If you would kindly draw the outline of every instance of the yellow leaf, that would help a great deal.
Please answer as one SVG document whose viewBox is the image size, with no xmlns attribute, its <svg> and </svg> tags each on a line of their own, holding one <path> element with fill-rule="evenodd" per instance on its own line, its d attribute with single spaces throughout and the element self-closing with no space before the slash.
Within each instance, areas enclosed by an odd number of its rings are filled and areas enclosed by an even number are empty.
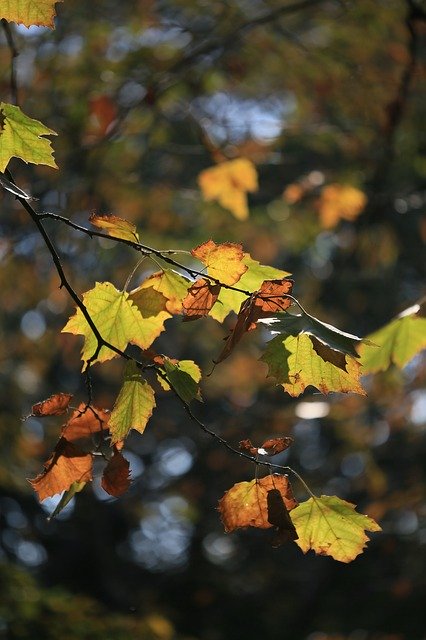
<svg viewBox="0 0 426 640">
<path fill-rule="evenodd" d="M 192 284 L 191 281 L 175 271 L 171 269 L 165 269 L 165 270 L 157 272 L 148 277 L 140 286 L 139 289 L 152 288 L 156 291 L 163 294 L 166 299 L 165 309 L 172 314 L 179 314 L 182 310 L 182 300 L 186 297 L 188 288 Z"/>
<path fill-rule="evenodd" d="M 212 200 L 216 200 L 225 208 L 231 211 L 236 218 L 240 220 L 245 220 L 248 216 L 247 192 L 254 192 L 258 190 L 257 173 L 256 168 L 250 160 L 244 158 L 240 158 L 235 160 L 229 161 L 207 169 L 203 171 L 199 174 L 198 180 L 204 199 L 208 201 Z"/>
<path fill-rule="evenodd" d="M 48 135 L 57 135 L 55 131 L 51 130 L 40 122 L 27 116 L 16 106 L 2 102 L 0 105 L 0 111 L 4 117 L 4 128 L 0 132 L 0 171 L 3 173 L 9 161 L 13 156 L 22 159 L 25 163 L 42 164 L 57 168 L 54 158 L 50 141 L 41 137 Z"/>
<path fill-rule="evenodd" d="M 332 228 L 336 226 L 341 219 L 352 221 L 356 219 L 366 206 L 367 199 L 364 193 L 358 189 L 349 185 L 332 184 L 323 188 L 317 206 L 320 218 L 321 224 L 324 228 Z"/>
<path fill-rule="evenodd" d="M 192 255 L 206 265 L 208 274 L 222 283 L 228 285 L 232 285 L 236 283 L 247 270 L 247 266 L 243 262 L 244 255 L 241 244 L 225 243 L 217 245 L 212 239 L 191 250 Z"/>
<path fill-rule="evenodd" d="M 135 242 L 139 242 L 139 237 L 135 225 L 128 221 L 117 216 L 110 215 L 100 216 L 94 214 L 90 216 L 89 220 L 91 224 L 99 228 L 106 230 L 107 234 L 113 237 L 128 240 Z"/>
<path fill-rule="evenodd" d="M 2 0 L 0 12 L 0 17 L 18 24 L 23 24 L 28 27 L 32 25 L 44 26 L 54 28 L 55 6 L 56 2 L 62 2 L 62 0 Z"/>
<path fill-rule="evenodd" d="M 369 540 L 364 531 L 381 531 L 381 527 L 372 519 L 355 511 L 356 506 L 335 496 L 323 496 L 319 498 L 313 497 L 302 503 L 289 513 L 299 537 L 296 542 L 305 554 L 310 548 L 320 555 L 328 555 L 339 561 L 347 563 L 352 561 L 362 552 Z"/>
<path fill-rule="evenodd" d="M 152 287 L 145 287 L 142 285 L 129 293 L 129 298 L 136 305 L 139 310 L 141 317 L 138 324 L 138 339 L 134 343 L 139 345 L 141 348 L 146 349 L 151 345 L 164 329 L 164 322 L 173 316 L 166 310 L 167 306 L 167 298 L 161 293 L 157 291 Z"/>
</svg>

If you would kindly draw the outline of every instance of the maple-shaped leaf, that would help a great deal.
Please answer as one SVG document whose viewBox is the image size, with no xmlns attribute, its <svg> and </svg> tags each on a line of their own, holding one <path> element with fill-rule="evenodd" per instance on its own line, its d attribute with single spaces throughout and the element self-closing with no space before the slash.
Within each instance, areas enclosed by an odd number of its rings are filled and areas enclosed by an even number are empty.
<svg viewBox="0 0 426 640">
<path fill-rule="evenodd" d="M 77 482 L 77 481 L 72 483 L 69 489 L 64 492 L 60 500 L 53 511 L 48 518 L 49 521 L 56 517 L 66 506 L 72 499 L 75 495 L 83 490 L 87 483 L 86 481 L 81 482 Z"/>
<path fill-rule="evenodd" d="M 191 285 L 191 281 L 175 271 L 171 269 L 166 269 L 155 273 L 150 276 L 140 285 L 139 289 L 152 288 L 163 295 L 166 299 L 165 307 L 168 312 L 172 314 L 179 314 L 182 310 L 182 302 L 187 294 L 188 287 Z"/>
<path fill-rule="evenodd" d="M 263 282 L 259 290 L 253 294 L 242 303 L 240 310 L 238 314 L 237 321 L 226 342 L 225 345 L 215 363 L 219 363 L 228 357 L 245 332 L 251 331 L 256 328 L 256 322 L 262 317 L 266 316 L 279 310 L 285 310 L 292 304 L 292 300 L 287 295 L 291 294 L 293 283 L 291 280 L 282 279 L 282 280 L 267 281 Z"/>
<path fill-rule="evenodd" d="M 251 257 L 248 253 L 244 253 L 242 262 L 248 268 L 238 281 L 238 289 L 251 293 L 257 291 L 261 286 L 264 281 L 280 280 L 290 275 L 289 273 L 269 266 L 262 265 Z M 221 323 L 231 311 L 238 313 L 242 304 L 246 300 L 247 295 L 238 291 L 222 288 L 220 292 L 216 303 L 212 309 L 209 315 Z"/>
<path fill-rule="evenodd" d="M 191 250 L 191 254 L 206 266 L 208 275 L 216 279 L 221 283 L 228 285 L 233 285 L 238 282 L 243 274 L 247 271 L 247 267 L 243 261 L 244 255 L 241 244 L 225 243 L 217 245 L 212 239 Z"/>
<path fill-rule="evenodd" d="M 109 494 L 115 497 L 119 496 L 126 492 L 130 485 L 130 467 L 129 463 L 119 451 L 115 451 L 112 457 L 108 462 L 104 470 L 101 483 L 102 488 Z"/>
<path fill-rule="evenodd" d="M 114 215 L 100 215 L 92 214 L 89 219 L 91 224 L 106 231 L 109 236 L 122 239 L 129 240 L 135 242 L 139 242 L 139 236 L 135 225 L 131 222 Z"/>
<path fill-rule="evenodd" d="M 417 353 L 426 348 L 426 300 L 412 306 L 405 310 L 389 323 L 367 337 L 370 343 L 361 345 L 359 349 L 364 373 L 374 373 L 388 369 L 393 364 L 401 368 L 405 366 Z"/>
<path fill-rule="evenodd" d="M 143 284 L 130 292 L 129 298 L 136 306 L 140 312 L 140 316 L 137 327 L 137 340 L 133 339 L 132 342 L 139 345 L 142 349 L 147 349 L 161 333 L 165 329 L 164 322 L 173 316 L 167 310 L 167 298 L 153 287 L 147 287 Z"/>
<path fill-rule="evenodd" d="M 201 400 L 201 395 L 199 387 L 199 383 L 201 379 L 201 372 L 199 367 L 193 361 L 187 360 L 173 360 L 165 356 L 161 357 L 161 364 L 167 380 L 176 393 L 187 403 L 194 399 Z M 169 390 L 169 386 L 163 378 L 159 377 L 159 381 L 161 385 L 165 390 Z"/>
<path fill-rule="evenodd" d="M 216 200 L 222 206 L 232 212 L 235 217 L 240 220 L 244 220 L 248 218 L 247 192 L 254 192 L 258 190 L 257 172 L 255 166 L 250 160 L 243 158 L 237 159 L 225 162 L 202 171 L 199 175 L 198 180 L 203 196 L 206 201 Z"/>
<path fill-rule="evenodd" d="M 161 332 L 162 318 L 154 317 L 153 321 L 149 316 L 144 319 L 138 307 L 132 300 L 127 292 L 118 290 L 109 282 L 96 283 L 95 287 L 83 294 L 83 303 L 103 339 L 123 351 L 129 343 L 136 344 L 143 349 L 147 348 L 151 345 L 154 338 Z M 85 363 L 93 356 L 97 348 L 97 340 L 81 311 L 78 307 L 75 314 L 61 331 L 84 336 L 84 342 L 82 352 L 82 359 Z M 103 362 L 114 358 L 117 354 L 109 348 L 102 346 L 95 362 Z"/>
<path fill-rule="evenodd" d="M 46 400 L 39 402 L 32 406 L 32 416 L 36 416 L 38 417 L 52 415 L 60 415 L 66 412 L 73 396 L 71 394 L 63 393 L 59 393 L 51 396 Z"/>
<path fill-rule="evenodd" d="M 314 346 L 308 335 L 303 333 L 296 336 L 278 336 L 268 343 L 265 352 L 260 359 L 269 366 L 269 375 L 276 378 L 277 384 L 281 384 L 286 392 L 295 397 L 299 396 L 308 386 L 313 386 L 323 393 L 338 392 L 365 394 L 360 382 L 360 363 L 350 356 L 345 355 L 346 365 L 344 370 L 332 363 L 324 361 L 315 351 Z"/>
<path fill-rule="evenodd" d="M 53 453 L 49 460 L 45 463 L 43 472 L 33 479 L 29 481 L 37 493 L 41 501 L 69 489 L 74 482 L 87 482 L 92 480 L 92 472 L 93 458 L 91 454 L 83 452 L 77 447 L 62 437 L 57 444 Z"/>
<path fill-rule="evenodd" d="M 348 185 L 331 184 L 323 188 L 317 204 L 321 225 L 325 228 L 334 228 L 342 218 L 351 221 L 357 218 L 366 206 L 367 199 L 364 193 L 355 187 Z"/>
<path fill-rule="evenodd" d="M 50 135 L 57 135 L 55 131 L 51 130 L 40 122 L 25 115 L 17 106 L 1 102 L 0 105 L 0 114 L 4 117 L 3 129 L 0 129 L 0 171 L 3 172 L 13 156 L 21 159 L 27 163 L 42 164 L 57 168 L 54 158 L 50 141 L 41 136 Z"/>
<path fill-rule="evenodd" d="M 293 496 L 290 484 L 287 477 L 283 475 L 273 474 L 260 479 L 237 483 L 226 492 L 219 502 L 218 508 L 226 532 L 231 532 L 239 528 L 254 527 L 264 529 L 272 528 L 274 524 L 268 519 L 269 514 L 268 507 L 268 492 L 272 490 L 278 490 L 288 511 L 295 508 L 297 504 Z"/>
<path fill-rule="evenodd" d="M 328 555 L 339 561 L 347 563 L 352 561 L 362 552 L 369 540 L 364 531 L 381 531 L 381 527 L 371 518 L 356 512 L 354 505 L 335 496 L 321 496 L 320 498 L 312 497 L 295 508 L 290 515 L 299 537 L 296 542 L 305 554 L 310 548 L 320 555 Z"/>
<path fill-rule="evenodd" d="M 54 18 L 56 14 L 55 5 L 57 2 L 61 2 L 64 0 L 2 0 L 0 11 L 0 17 L 12 22 L 25 25 L 27 27 L 34 25 L 54 28 Z"/>
<path fill-rule="evenodd" d="M 124 439 L 132 428 L 143 434 L 148 421 L 152 414 L 153 410 L 156 405 L 154 391 L 145 379 L 141 376 L 138 368 L 133 362 L 129 362 L 126 367 L 123 384 L 114 405 L 109 422 L 109 427 L 111 435 L 111 443 L 113 444 Z"/>
<path fill-rule="evenodd" d="M 187 294 L 182 303 L 184 314 L 184 320 L 188 321 L 198 319 L 207 315 L 216 301 L 221 289 L 221 285 L 213 283 L 203 278 L 200 278 L 189 288 Z"/>
<path fill-rule="evenodd" d="M 73 413 L 68 421 L 62 428 L 61 435 L 69 442 L 74 444 L 78 443 L 81 448 L 85 449 L 86 442 L 91 449 L 93 445 L 92 439 L 94 435 L 103 432 L 107 433 L 110 416 L 110 412 L 84 403 L 81 403 L 77 409 Z"/>
</svg>

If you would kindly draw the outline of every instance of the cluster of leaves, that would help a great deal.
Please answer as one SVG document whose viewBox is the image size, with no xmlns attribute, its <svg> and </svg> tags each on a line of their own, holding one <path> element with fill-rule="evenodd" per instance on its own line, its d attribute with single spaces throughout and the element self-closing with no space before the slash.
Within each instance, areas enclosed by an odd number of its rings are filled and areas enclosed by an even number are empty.
<svg viewBox="0 0 426 640">
<path fill-rule="evenodd" d="M 106 461 L 101 485 L 112 496 L 122 495 L 130 485 L 129 464 L 121 452 L 123 442 L 133 428 L 142 435 L 155 407 L 156 389 L 172 390 L 188 410 L 191 400 L 200 399 L 201 370 L 196 363 L 156 353 L 151 346 L 173 316 L 180 315 L 185 323 L 209 316 L 222 324 L 232 312 L 236 315 L 236 322 L 215 360 L 217 365 L 229 356 L 246 333 L 264 327 L 273 334 L 261 357 L 270 375 L 290 396 L 297 397 L 310 385 L 323 393 L 337 392 L 365 394 L 360 379 L 361 372 L 372 373 L 388 367 L 392 363 L 402 366 L 426 345 L 424 305 L 417 305 L 365 340 L 343 332 L 315 318 L 304 309 L 293 295 L 293 283 L 288 272 L 259 264 L 239 244 L 205 241 L 190 252 L 191 266 L 186 266 L 163 252 L 144 246 L 133 223 L 118 217 L 93 215 L 90 220 L 101 236 L 114 239 L 166 265 L 146 278 L 134 290 L 118 289 L 112 282 L 100 282 L 78 299 L 76 311 L 62 331 L 83 337 L 82 359 L 86 375 L 92 365 L 120 357 L 126 361 L 122 385 L 111 412 L 94 406 L 91 399 L 78 405 L 62 428 L 59 440 L 42 473 L 31 481 L 41 500 L 65 491 L 55 514 L 92 479 L 94 455 L 99 455 Z M 364 531 L 378 531 L 381 527 L 375 521 L 354 511 L 354 506 L 334 496 L 312 497 L 297 506 L 287 476 L 272 475 L 259 480 L 238 483 L 225 494 L 219 506 L 226 531 L 251 526 L 275 531 L 274 545 L 293 539 L 305 553 L 309 549 L 347 563 L 361 553 L 368 538 Z M 0 183 L 24 203 L 30 199 L 14 182 L 7 170 L 8 161 L 14 156 L 26 162 L 56 167 L 50 142 L 45 137 L 56 133 L 24 113 L 15 105 L 0 103 L 3 127 L 0 137 L 0 172 L 6 172 Z M 199 184 L 206 200 L 216 200 L 241 220 L 248 216 L 247 193 L 257 190 L 257 175 L 254 165 L 244 157 L 230 162 L 223 162 L 199 174 Z M 324 189 L 316 205 L 324 227 L 331 228 L 340 218 L 352 220 L 361 213 L 367 201 L 361 191 L 349 186 L 331 185 Z M 2 18 L 20 23 L 53 26 L 54 2 L 11 2 L 2 11 Z M 33 407 L 33 416 L 63 415 L 70 409 L 71 395 L 59 393 Z M 278 466 L 258 459 L 284 450 L 281 442 L 254 447 L 249 443 L 242 447 L 247 458 L 270 467 Z M 294 189 L 285 196 L 294 203 L 299 197 Z M 139 349 L 138 355 L 128 349 L 130 344 Z"/>
</svg>

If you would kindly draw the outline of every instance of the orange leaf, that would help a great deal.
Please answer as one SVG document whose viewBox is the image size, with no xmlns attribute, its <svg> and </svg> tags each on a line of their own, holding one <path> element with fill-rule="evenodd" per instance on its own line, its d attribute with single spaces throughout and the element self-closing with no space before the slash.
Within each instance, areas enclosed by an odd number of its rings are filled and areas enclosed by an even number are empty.
<svg viewBox="0 0 426 640">
<path fill-rule="evenodd" d="M 264 455 L 271 456 L 278 454 L 290 447 L 294 440 L 291 436 L 276 438 L 269 439 L 262 444 L 258 451 L 259 453 Z"/>
<path fill-rule="evenodd" d="M 272 528 L 274 524 L 268 518 L 268 492 L 272 490 L 279 491 L 286 509 L 291 510 L 297 506 L 287 476 L 275 474 L 260 479 L 235 484 L 221 499 L 218 507 L 226 532 L 231 532 L 239 528 L 254 527 L 264 529 Z"/>
<path fill-rule="evenodd" d="M 94 407 L 81 403 L 79 407 L 74 411 L 69 421 L 62 428 L 61 436 L 69 442 L 75 442 L 89 438 L 94 434 L 103 431 L 107 431 L 110 414 L 108 411 Z"/>
<path fill-rule="evenodd" d="M 185 316 L 183 321 L 195 320 L 207 315 L 217 299 L 221 289 L 221 285 L 212 283 L 204 278 L 201 278 L 194 283 L 190 288 L 182 304 Z"/>
<path fill-rule="evenodd" d="M 35 416 L 60 415 L 66 412 L 69 404 L 73 396 L 70 394 L 63 393 L 59 393 L 51 396 L 47 399 L 36 404 L 32 408 L 32 415 Z"/>
<path fill-rule="evenodd" d="M 234 285 L 246 271 L 248 267 L 243 263 L 244 253 L 240 244 L 229 243 L 225 243 L 217 245 L 212 239 L 191 250 L 191 254 L 206 265 L 208 274 L 222 283 L 228 285 Z"/>
<path fill-rule="evenodd" d="M 332 184 L 323 188 L 319 199 L 317 203 L 317 208 L 319 213 L 321 224 L 324 228 L 334 228 L 342 218 L 351 221 L 357 218 L 366 206 L 367 199 L 364 193 L 358 189 L 349 185 Z"/>
<path fill-rule="evenodd" d="M 101 485 L 104 490 L 111 495 L 117 497 L 126 492 L 130 485 L 129 463 L 120 452 L 115 451 L 112 458 L 109 461 L 104 470 Z"/>
<path fill-rule="evenodd" d="M 245 158 L 240 158 L 233 160 L 224 162 L 216 166 L 211 167 L 203 171 L 199 174 L 198 181 L 205 200 L 217 200 L 221 206 L 231 211 L 236 218 L 240 220 L 248 219 L 247 192 L 252 192 L 257 191 L 258 187 L 256 168 L 252 162 Z"/>
<path fill-rule="evenodd" d="M 85 453 L 62 437 L 56 446 L 54 452 L 44 466 L 44 471 L 34 479 L 29 481 L 37 493 L 41 501 L 56 494 L 69 489 L 74 482 L 87 482 L 92 480 L 92 472 L 93 456 L 89 453 Z"/>
</svg>

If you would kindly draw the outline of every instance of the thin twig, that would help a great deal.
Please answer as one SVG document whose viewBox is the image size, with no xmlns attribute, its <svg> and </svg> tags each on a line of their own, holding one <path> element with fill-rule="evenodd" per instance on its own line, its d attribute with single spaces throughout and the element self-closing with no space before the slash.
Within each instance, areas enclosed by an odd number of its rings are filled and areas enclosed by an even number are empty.
<svg viewBox="0 0 426 640">
<path fill-rule="evenodd" d="M 16 47 L 11 27 L 8 21 L 4 18 L 2 18 L 1 23 L 6 39 L 10 53 L 11 58 L 10 65 L 10 79 L 9 84 L 10 88 L 11 100 L 13 104 L 18 105 L 18 89 L 16 77 L 16 70 L 15 59 L 18 57 L 19 53 L 18 49 Z"/>
</svg>

